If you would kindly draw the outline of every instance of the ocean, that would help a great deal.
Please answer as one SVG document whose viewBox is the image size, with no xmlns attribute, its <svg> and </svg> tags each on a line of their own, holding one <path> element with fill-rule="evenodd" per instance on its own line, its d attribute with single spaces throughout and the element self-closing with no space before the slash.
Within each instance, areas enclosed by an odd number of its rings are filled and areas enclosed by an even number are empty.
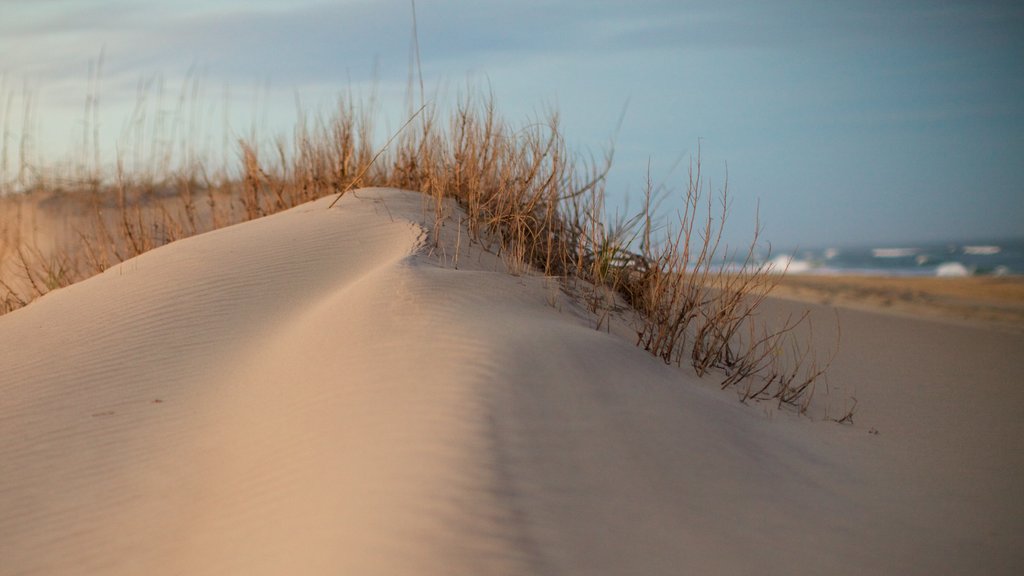
<svg viewBox="0 0 1024 576">
<path fill-rule="evenodd" d="M 787 274 L 914 276 L 992 276 L 1024 274 L 1024 238 L 978 242 L 954 242 L 911 244 L 885 244 L 839 247 L 818 247 L 776 251 L 770 261 L 773 267 L 784 268 L 788 264 Z"/>
</svg>

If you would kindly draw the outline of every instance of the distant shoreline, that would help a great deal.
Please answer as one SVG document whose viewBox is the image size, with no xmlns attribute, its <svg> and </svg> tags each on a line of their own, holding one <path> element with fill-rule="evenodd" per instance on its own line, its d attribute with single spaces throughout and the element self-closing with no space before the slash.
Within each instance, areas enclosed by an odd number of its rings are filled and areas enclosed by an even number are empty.
<svg viewBox="0 0 1024 576">
<path fill-rule="evenodd" d="M 786 274 L 771 295 L 779 298 L 895 314 L 979 324 L 1024 332 L 1024 275 L 995 276 L 976 276 L 953 278 L 925 276 L 864 275 L 859 274 Z"/>
</svg>

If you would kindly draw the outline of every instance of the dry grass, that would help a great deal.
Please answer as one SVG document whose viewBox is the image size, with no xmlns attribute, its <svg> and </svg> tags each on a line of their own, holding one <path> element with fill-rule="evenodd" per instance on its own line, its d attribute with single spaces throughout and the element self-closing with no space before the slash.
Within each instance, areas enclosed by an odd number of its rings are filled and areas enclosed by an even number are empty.
<svg viewBox="0 0 1024 576">
<path fill-rule="evenodd" d="M 434 216 L 436 234 L 447 224 L 449 198 L 465 208 L 468 240 L 503 257 L 514 273 L 536 272 L 559 280 L 565 290 L 583 299 L 601 330 L 621 301 L 635 310 L 637 344 L 668 363 L 690 363 L 698 375 L 720 374 L 723 387 L 737 387 L 743 400 L 770 398 L 805 410 L 824 371 L 810 348 L 795 336 L 805 318 L 793 319 L 774 329 L 761 325 L 756 312 L 778 278 L 753 262 L 756 234 L 742 271 L 728 270 L 721 263 L 722 226 L 728 213 L 728 183 L 719 195 L 708 193 L 699 153 L 692 163 L 682 200 L 684 209 L 673 226 L 659 228 L 655 206 L 660 195 L 649 185 L 642 210 L 637 214 L 610 218 L 605 207 L 605 176 L 611 164 L 611 153 L 599 161 L 573 154 L 566 147 L 556 112 L 517 128 L 501 119 L 490 96 L 467 95 L 445 119 L 434 103 L 424 103 L 383 147 L 374 145 L 372 107 L 342 100 L 330 115 L 311 122 L 303 115 L 291 139 L 278 138 L 270 144 L 251 138 L 238 141 L 236 171 L 221 170 L 211 175 L 196 154 L 174 171 L 163 161 L 150 172 L 128 172 L 119 157 L 112 175 L 98 174 L 94 168 L 61 187 L 61 195 L 88 207 L 89 217 L 77 221 L 74 236 L 48 250 L 24 241 L 11 225 L 0 231 L 0 312 L 15 309 L 52 290 L 80 280 L 127 259 L 180 238 L 267 215 L 328 195 L 342 196 L 358 186 L 388 186 L 421 191 Z M 29 196 L 56 192 L 51 181 L 41 180 L 30 186 Z"/>
</svg>

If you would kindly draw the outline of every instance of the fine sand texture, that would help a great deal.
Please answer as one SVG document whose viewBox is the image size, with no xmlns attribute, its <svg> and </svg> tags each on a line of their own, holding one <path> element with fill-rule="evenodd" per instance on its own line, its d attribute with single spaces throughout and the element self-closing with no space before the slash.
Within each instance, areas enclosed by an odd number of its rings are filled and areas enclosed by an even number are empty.
<svg viewBox="0 0 1024 576">
<path fill-rule="evenodd" d="M 669 366 L 633 345 L 627 318 L 605 331 L 550 279 L 507 273 L 500 259 L 465 240 L 455 207 L 439 232 L 419 193 L 367 188 L 347 195 L 329 210 L 330 198 L 160 247 L 0 318 L 0 575 L 19 574 L 438 574 L 608 575 L 641 574 L 1015 574 L 1024 572 L 1024 337 L 1003 331 L 814 305 L 815 336 L 830 346 L 838 314 L 843 343 L 809 417 L 763 404 L 742 404 L 711 377 L 697 379 L 689 368 Z M 776 299 L 764 314 L 781 316 L 807 305 Z M 857 402 L 852 425 L 830 422 L 849 404 Z"/>
</svg>

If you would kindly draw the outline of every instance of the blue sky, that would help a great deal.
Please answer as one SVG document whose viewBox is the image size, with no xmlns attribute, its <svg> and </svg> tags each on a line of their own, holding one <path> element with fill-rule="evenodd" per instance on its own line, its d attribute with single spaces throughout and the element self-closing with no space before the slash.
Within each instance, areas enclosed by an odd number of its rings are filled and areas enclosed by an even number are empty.
<svg viewBox="0 0 1024 576">
<path fill-rule="evenodd" d="M 424 80 L 429 93 L 452 100 L 463 86 L 490 87 L 505 118 L 517 124 L 548 108 L 558 108 L 568 140 L 580 150 L 602 154 L 625 108 L 609 190 L 612 201 L 638 203 L 649 161 L 653 177 L 678 190 L 685 184 L 685 160 L 701 146 L 706 174 L 716 189 L 723 184 L 727 165 L 733 205 L 728 238 L 736 245 L 748 238 L 758 201 L 766 238 L 777 246 L 887 244 L 1024 235 L 1024 9 L 1016 2 L 868 1 L 516 1 L 421 0 L 416 3 Z M 296 95 L 309 107 L 329 105 L 341 91 L 368 94 L 375 85 L 383 112 L 394 126 L 401 122 L 410 55 L 412 20 L 409 0 L 311 2 L 295 0 L 120 1 L 0 0 L 0 71 L 8 97 L 28 86 L 33 98 L 36 147 L 49 158 L 80 142 L 89 64 L 104 50 L 101 100 L 104 146 L 113 146 L 136 103 L 139 80 L 162 78 L 173 102 L 188 70 L 198 70 L 205 99 L 230 102 L 232 112 L 250 119 L 232 121 L 232 129 L 244 132 L 256 109 L 270 131 L 288 132 L 294 120 Z M 20 106 L 12 106 L 6 125 L 21 126 Z"/>
</svg>

